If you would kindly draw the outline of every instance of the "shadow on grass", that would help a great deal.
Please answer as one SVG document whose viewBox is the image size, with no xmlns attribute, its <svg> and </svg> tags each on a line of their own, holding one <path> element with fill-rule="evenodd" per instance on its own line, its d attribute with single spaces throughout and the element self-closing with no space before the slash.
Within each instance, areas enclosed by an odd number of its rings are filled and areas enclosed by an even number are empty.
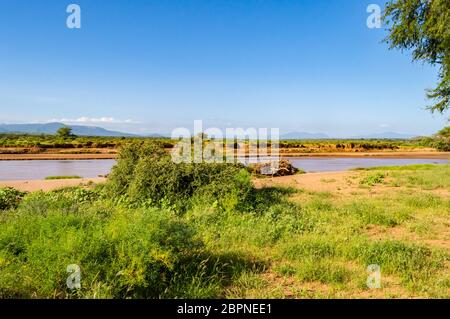
<svg viewBox="0 0 450 319">
<path fill-rule="evenodd" d="M 210 254 L 204 253 L 185 261 L 179 267 L 171 279 L 168 289 L 163 293 L 162 298 L 222 298 L 225 288 L 229 286 L 244 273 L 262 273 L 268 266 L 265 262 L 237 253 Z"/>
<path fill-rule="evenodd" d="M 253 207 L 256 212 L 259 213 L 267 211 L 271 206 L 282 204 L 288 204 L 288 197 L 299 192 L 297 189 L 289 187 L 265 187 L 263 188 L 254 190 L 251 199 L 253 203 Z"/>
</svg>

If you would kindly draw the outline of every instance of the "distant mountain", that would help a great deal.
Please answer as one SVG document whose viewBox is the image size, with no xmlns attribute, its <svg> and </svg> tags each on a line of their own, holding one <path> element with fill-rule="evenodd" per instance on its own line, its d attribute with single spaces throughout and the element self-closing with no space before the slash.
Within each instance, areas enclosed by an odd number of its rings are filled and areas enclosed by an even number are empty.
<svg viewBox="0 0 450 319">
<path fill-rule="evenodd" d="M 56 133 L 59 128 L 67 126 L 72 128 L 72 133 L 79 136 L 97 136 L 120 137 L 127 137 L 136 136 L 136 135 L 120 132 L 107 130 L 103 128 L 99 127 L 92 126 L 70 125 L 66 125 L 62 123 L 53 122 L 55 123 L 46 123 L 24 124 L 0 124 L 0 133 L 10 133 L 33 134 L 47 134 L 51 135 Z"/>
<path fill-rule="evenodd" d="M 356 136 L 350 137 L 350 139 L 409 139 L 415 137 L 415 135 L 397 133 L 395 132 L 385 132 L 383 133 L 378 133 L 366 135 Z"/>
<path fill-rule="evenodd" d="M 415 135 L 398 133 L 394 132 L 385 132 L 381 133 L 378 133 L 365 135 L 353 136 L 342 138 L 338 139 L 410 139 L 416 136 Z M 312 139 L 336 139 L 336 137 L 331 137 L 325 134 L 321 133 L 294 132 L 289 132 L 291 133 L 282 134 L 280 137 L 281 140 L 292 140 L 296 139 L 301 140 L 301 139 L 305 140 Z"/>
<path fill-rule="evenodd" d="M 327 139 L 331 138 L 327 135 L 322 133 L 317 133 L 297 132 L 289 132 L 291 133 L 282 134 L 280 137 L 281 140 L 298 139 Z"/>
<path fill-rule="evenodd" d="M 157 138 L 168 138 L 170 137 L 170 133 L 169 135 L 167 134 L 150 133 L 150 134 L 141 135 L 144 137 Z"/>
</svg>

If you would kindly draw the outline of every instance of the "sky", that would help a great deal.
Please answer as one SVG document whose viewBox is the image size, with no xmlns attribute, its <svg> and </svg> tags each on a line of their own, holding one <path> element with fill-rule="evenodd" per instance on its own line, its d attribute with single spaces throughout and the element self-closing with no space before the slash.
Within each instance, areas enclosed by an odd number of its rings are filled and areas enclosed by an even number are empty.
<svg viewBox="0 0 450 319">
<path fill-rule="evenodd" d="M 166 0 L 110 0 L 0 0 L 0 123 L 19 123 L 61 121 L 69 124 L 92 125 L 133 133 L 169 133 L 176 127 L 193 128 L 193 120 L 203 120 L 205 127 L 280 128 L 281 132 L 322 132 L 334 137 L 390 132 L 424 135 L 432 134 L 447 124 L 448 114 L 430 114 L 424 90 L 437 84 L 437 69 L 421 63 L 412 63 L 410 53 L 390 50 L 382 41 L 386 34 L 385 28 L 371 29 L 366 26 L 367 6 L 378 0 L 241 0 Z M 67 6 L 73 3 L 81 7 L 81 29 L 67 28 Z"/>
</svg>

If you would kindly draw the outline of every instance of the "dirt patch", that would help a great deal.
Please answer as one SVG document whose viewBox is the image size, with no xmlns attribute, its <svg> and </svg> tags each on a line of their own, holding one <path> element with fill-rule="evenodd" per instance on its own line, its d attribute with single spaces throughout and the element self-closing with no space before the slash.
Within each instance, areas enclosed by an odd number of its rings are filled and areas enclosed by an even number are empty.
<svg viewBox="0 0 450 319">
<path fill-rule="evenodd" d="M 79 186 L 86 185 L 90 183 L 96 183 L 94 184 L 102 183 L 106 182 L 106 178 L 84 178 L 82 179 L 73 179 L 51 180 L 34 180 L 12 181 L 0 181 L 0 187 L 12 187 L 19 190 L 24 191 L 32 192 L 37 191 L 49 191 L 60 188 L 66 187 Z"/>
<path fill-rule="evenodd" d="M 381 192 L 387 187 L 383 185 L 379 185 L 372 187 L 368 187 L 362 188 L 359 182 L 361 174 L 360 172 L 350 171 L 345 171 L 343 172 L 329 172 L 311 173 L 289 176 L 257 179 L 253 182 L 257 188 L 270 187 L 274 186 L 289 187 L 316 192 L 326 192 L 343 195 L 376 194 Z"/>
<path fill-rule="evenodd" d="M 432 239 L 424 238 L 415 233 L 408 230 L 402 227 L 398 227 L 386 228 L 374 225 L 373 225 L 365 232 L 371 239 L 378 240 L 383 240 L 387 239 L 394 240 L 409 242 L 413 242 L 418 244 L 422 244 L 426 246 L 442 249 L 446 250 L 450 252 L 450 240 L 447 240 L 448 234 L 444 232 L 440 232 L 440 236 L 438 236 L 442 238 Z"/>
<path fill-rule="evenodd" d="M 344 286 L 326 284 L 314 281 L 310 282 L 304 282 L 300 281 L 294 276 L 284 276 L 270 270 L 261 275 L 263 280 L 267 285 L 266 289 L 272 292 L 277 291 L 275 295 L 279 294 L 283 298 L 293 299 L 326 298 L 355 298 L 359 299 L 380 298 L 414 298 L 418 296 L 404 289 L 400 284 L 398 279 L 393 276 L 382 276 L 382 287 L 378 289 L 372 289 L 360 287 L 355 281 L 345 283 Z"/>
</svg>

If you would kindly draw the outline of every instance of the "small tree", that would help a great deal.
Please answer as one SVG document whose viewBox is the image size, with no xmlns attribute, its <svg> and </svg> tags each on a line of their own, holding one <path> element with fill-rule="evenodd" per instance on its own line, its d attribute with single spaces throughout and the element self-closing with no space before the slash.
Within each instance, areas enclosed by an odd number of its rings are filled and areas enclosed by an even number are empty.
<svg viewBox="0 0 450 319">
<path fill-rule="evenodd" d="M 448 126 L 444 128 L 437 133 L 437 135 L 443 137 L 450 138 L 450 126 Z"/>
<path fill-rule="evenodd" d="M 434 135 L 433 142 L 433 146 L 437 149 L 441 151 L 450 151 L 450 126 L 448 126 L 439 131 L 438 133 Z"/>
<path fill-rule="evenodd" d="M 69 127 L 62 127 L 57 130 L 56 135 L 61 138 L 65 138 L 74 137 L 74 135 L 72 133 L 72 129 Z"/>
</svg>

